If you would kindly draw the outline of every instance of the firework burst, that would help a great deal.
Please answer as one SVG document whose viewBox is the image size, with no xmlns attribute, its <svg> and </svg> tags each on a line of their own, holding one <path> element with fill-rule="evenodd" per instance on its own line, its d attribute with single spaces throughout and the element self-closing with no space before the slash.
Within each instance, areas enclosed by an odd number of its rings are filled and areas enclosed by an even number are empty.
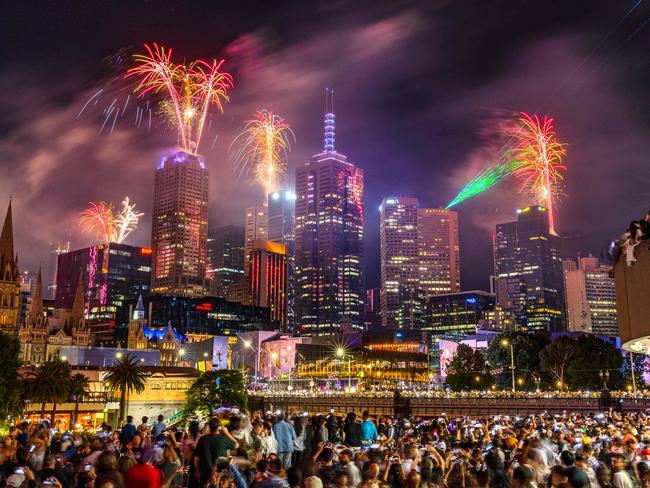
<svg viewBox="0 0 650 488">
<path fill-rule="evenodd" d="M 138 83 L 134 90 L 141 98 L 150 95 L 164 96 L 162 111 L 176 126 L 178 133 L 178 143 L 182 150 L 190 154 L 196 154 L 204 131 L 209 108 L 214 105 L 223 113 L 223 103 L 229 100 L 227 92 L 234 85 L 231 75 L 221 70 L 224 60 L 208 62 L 200 60 L 186 64 L 175 64 L 172 60 L 172 52 L 155 43 L 151 46 L 145 45 L 146 54 L 138 54 L 134 56 L 135 66 L 127 71 L 126 78 L 133 77 L 138 78 Z"/>
<path fill-rule="evenodd" d="M 536 115 L 522 113 L 520 118 L 521 128 L 513 135 L 517 141 L 514 152 L 516 163 L 511 173 L 521 181 L 520 192 L 528 195 L 532 202 L 546 207 L 549 215 L 549 231 L 555 235 L 554 209 L 562 189 L 563 177 L 561 171 L 567 170 L 563 163 L 563 159 L 566 153 L 566 144 L 558 141 L 553 125 L 553 119 L 548 117 L 541 119 Z"/>
<path fill-rule="evenodd" d="M 265 185 L 268 193 L 272 192 L 277 179 L 284 175 L 288 157 L 288 152 L 291 148 L 291 140 L 295 141 L 295 136 L 288 123 L 281 117 L 266 110 L 256 111 L 255 117 L 246 122 L 242 133 L 235 139 L 234 143 L 239 142 L 241 147 L 235 154 L 237 165 L 240 170 L 240 175 L 244 174 L 255 179 Z"/>
<path fill-rule="evenodd" d="M 90 207 L 81 213 L 80 222 L 85 228 L 86 232 L 94 232 L 97 238 L 101 239 L 105 242 L 111 242 L 114 233 L 113 224 L 114 221 L 112 204 L 102 201 L 98 203 L 90 202 Z"/>
<path fill-rule="evenodd" d="M 122 203 L 122 209 L 118 214 L 114 214 L 113 208 L 113 204 L 102 201 L 98 203 L 90 202 L 90 207 L 81 213 L 80 222 L 84 227 L 87 232 L 94 232 L 98 239 L 100 239 L 105 243 L 123 243 L 128 235 L 136 228 L 140 218 L 145 214 L 135 211 L 135 204 L 131 204 L 129 197 L 125 197 Z"/>
</svg>

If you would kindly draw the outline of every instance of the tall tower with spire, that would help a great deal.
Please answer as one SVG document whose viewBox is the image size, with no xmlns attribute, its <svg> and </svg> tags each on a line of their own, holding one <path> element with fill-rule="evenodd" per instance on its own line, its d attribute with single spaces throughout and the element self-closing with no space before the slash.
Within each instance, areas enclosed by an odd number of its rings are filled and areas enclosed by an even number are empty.
<svg viewBox="0 0 650 488">
<path fill-rule="evenodd" d="M 19 334 L 19 339 L 21 346 L 21 357 L 24 362 L 29 363 L 40 364 L 46 361 L 47 357 L 47 344 L 49 333 L 49 328 L 47 319 L 44 313 L 41 270 L 39 267 L 35 289 L 25 323 L 21 327 Z"/>
<path fill-rule="evenodd" d="M 12 214 L 12 204 L 10 200 L 9 204 L 0 236 L 0 332 L 16 334 L 18 329 L 18 323 L 20 295 L 20 280 L 17 257 L 14 252 Z"/>
<path fill-rule="evenodd" d="M 296 287 L 295 311 L 296 317 L 296 332 L 304 334 L 314 335 L 361 328 L 363 324 L 363 240 L 364 236 L 363 171 L 348 161 L 346 156 L 335 150 L 335 116 L 333 106 L 333 90 L 327 89 L 325 106 L 323 150 L 296 171 L 295 239 Z"/>
</svg>

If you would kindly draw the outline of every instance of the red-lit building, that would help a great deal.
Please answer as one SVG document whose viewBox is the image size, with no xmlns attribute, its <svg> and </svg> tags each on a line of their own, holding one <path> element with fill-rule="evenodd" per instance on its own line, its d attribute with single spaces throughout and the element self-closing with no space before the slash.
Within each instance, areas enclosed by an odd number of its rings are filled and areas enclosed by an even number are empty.
<svg viewBox="0 0 650 488">
<path fill-rule="evenodd" d="M 270 308 L 270 319 L 279 323 L 281 330 L 286 330 L 287 322 L 287 288 L 288 284 L 287 269 L 287 256 L 286 245 L 266 240 L 259 239 L 254 241 L 250 262 L 251 296 L 252 305 L 260 307 Z"/>
<path fill-rule="evenodd" d="M 58 255 L 55 307 L 59 309 L 71 309 L 74 302 L 77 283 L 81 276 L 83 284 L 85 310 L 84 314 L 90 325 L 91 333 L 97 338 L 104 340 L 112 339 L 115 326 L 116 311 L 125 301 L 137 299 L 140 294 L 144 296 L 148 295 L 151 278 L 151 266 L 152 252 L 151 248 L 123 244 L 112 243 L 93 246 Z"/>
</svg>

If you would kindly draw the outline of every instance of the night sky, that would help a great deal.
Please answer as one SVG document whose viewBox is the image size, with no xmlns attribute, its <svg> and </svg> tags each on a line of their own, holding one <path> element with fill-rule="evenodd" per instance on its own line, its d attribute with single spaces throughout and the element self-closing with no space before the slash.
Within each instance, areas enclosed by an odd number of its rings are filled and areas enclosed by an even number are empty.
<svg viewBox="0 0 650 488">
<path fill-rule="evenodd" d="M 485 133 L 502 116 L 523 111 L 554 116 L 559 138 L 568 143 L 566 189 L 557 217 L 557 230 L 568 238 L 566 250 L 599 253 L 602 246 L 650 207 L 650 24 L 650 0 L 536 1 L 461 0 L 412 2 L 365 0 L 329 1 L 83 1 L 50 1 L 2 2 L 0 37 L 0 204 L 3 213 L 9 194 L 13 194 L 16 243 L 21 269 L 33 270 L 41 263 L 47 268 L 49 243 L 71 240 L 73 249 L 95 242 L 93 237 L 82 233 L 77 218 L 89 201 L 108 200 L 118 204 L 126 194 L 147 214 L 127 242 L 148 246 L 155 161 L 175 144 L 175 130 L 157 122 L 150 131 L 134 127 L 131 114 L 119 121 L 112 135 L 98 133 L 102 122 L 99 105 L 77 117 L 86 100 L 104 84 L 110 72 L 104 59 L 121 49 L 141 50 L 142 43 L 156 41 L 175 50 L 178 59 L 223 57 L 236 82 L 223 116 L 216 115 L 203 147 L 210 173 L 210 227 L 244 222 L 244 207 L 260 202 L 264 190 L 253 182 L 238 179 L 230 152 L 231 142 L 255 110 L 265 108 L 287 117 L 298 139 L 290 156 L 288 185 L 292 183 L 294 169 L 322 148 L 322 120 L 325 86 L 336 89 L 337 149 L 365 171 L 366 253 L 366 286 L 379 286 L 379 202 L 387 195 L 417 196 L 425 207 L 445 205 L 486 162 Z M 457 206 L 461 225 L 462 289 L 486 288 L 492 264 L 490 235 L 496 223 L 511 220 L 517 207 L 527 204 L 507 183 Z"/>
</svg>

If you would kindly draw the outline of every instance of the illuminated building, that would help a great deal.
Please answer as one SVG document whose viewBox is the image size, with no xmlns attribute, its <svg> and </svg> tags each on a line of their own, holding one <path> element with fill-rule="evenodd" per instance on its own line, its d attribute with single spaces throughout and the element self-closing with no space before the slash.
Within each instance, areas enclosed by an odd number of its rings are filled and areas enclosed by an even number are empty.
<svg viewBox="0 0 650 488">
<path fill-rule="evenodd" d="M 295 308 L 297 329 L 304 334 L 319 334 L 339 332 L 343 329 L 359 328 L 363 327 L 363 249 L 364 227 L 363 200 L 363 171 L 347 161 L 347 157 L 334 149 L 335 119 L 333 110 L 328 109 L 325 115 L 324 149 L 296 171 L 296 299 Z"/>
<path fill-rule="evenodd" d="M 50 260 L 49 267 L 51 275 L 51 280 L 47 286 L 48 296 L 54 300 L 56 293 L 56 274 L 58 258 L 58 255 L 65 253 L 70 251 L 70 241 L 57 245 L 50 244 Z"/>
<path fill-rule="evenodd" d="M 0 331 L 5 333 L 16 334 L 19 325 L 18 320 L 20 305 L 20 274 L 19 274 L 17 257 L 14 252 L 12 212 L 12 205 L 10 200 L 6 214 L 2 230 L 0 236 Z"/>
<path fill-rule="evenodd" d="M 250 264 L 251 268 L 249 274 L 251 282 L 251 299 L 252 305 L 269 308 L 271 321 L 278 322 L 281 330 L 286 330 L 287 326 L 287 245 L 265 240 L 254 240 Z"/>
<path fill-rule="evenodd" d="M 427 297 L 442 293 L 452 293 L 460 291 L 460 256 L 458 226 L 458 216 L 457 212 L 442 208 L 420 208 L 418 212 L 419 263 L 419 286 Z"/>
<path fill-rule="evenodd" d="M 152 252 L 150 248 L 113 243 L 97 245 L 58 255 L 55 307 L 59 309 L 70 309 L 75 299 L 76 287 L 80 277 L 83 281 L 86 315 L 93 335 L 104 340 L 112 339 L 115 326 L 116 312 L 127 300 L 135 300 L 140 294 L 148 295 L 151 278 L 151 268 Z"/>
<path fill-rule="evenodd" d="M 208 172 L 202 157 L 182 152 L 177 152 L 162 159 L 155 172 L 154 197 L 152 227 L 153 269 L 151 279 L 151 289 L 153 293 L 186 296 L 202 296 L 206 294 L 207 241 L 208 227 Z"/>
<path fill-rule="evenodd" d="M 287 191 L 269 193 L 268 200 L 268 240 L 280 243 L 285 244 L 287 248 L 287 325 L 289 330 L 292 330 L 295 322 L 295 314 L 294 310 L 295 304 L 295 204 L 296 196 L 293 192 Z"/>
<path fill-rule="evenodd" d="M 269 318 L 269 309 L 255 306 L 236 303 L 217 297 L 206 297 L 198 298 L 165 296 L 161 295 L 143 296 L 143 303 L 149 329 L 164 329 L 170 324 L 178 334 L 190 340 L 194 337 L 205 337 L 217 335 L 234 335 L 243 331 L 273 330 L 273 325 Z M 121 307 L 118 312 L 118 318 L 119 336 L 125 338 L 128 331 L 128 325 L 137 306 L 137 300 L 133 299 Z"/>
<path fill-rule="evenodd" d="M 420 284 L 419 275 L 419 256 L 420 250 L 418 232 L 418 202 L 417 198 L 399 197 L 383 198 L 380 208 L 380 251 L 381 285 L 380 298 L 382 326 L 401 327 L 410 325 L 407 317 L 402 317 L 401 294 L 417 290 Z"/>
<path fill-rule="evenodd" d="M 579 259 L 580 266 L 578 269 L 574 260 L 566 260 L 565 273 L 567 324 L 569 331 L 590 332 L 597 334 L 614 336 L 618 335 L 618 322 L 616 314 L 616 293 L 614 279 L 609 276 L 610 267 L 601 265 L 598 258 L 590 256 Z"/>
<path fill-rule="evenodd" d="M 245 240 L 244 255 L 244 271 L 246 275 L 249 270 L 249 263 L 250 257 L 253 247 L 253 242 L 258 239 L 268 239 L 268 208 L 266 204 L 261 206 L 249 207 L 246 210 Z"/>
<path fill-rule="evenodd" d="M 476 332 L 477 327 L 489 325 L 490 321 L 493 320 L 496 301 L 496 295 L 483 291 L 471 291 L 437 295 L 429 297 L 426 304 L 427 314 L 427 324 L 425 329 L 435 331 L 436 334 L 467 334 Z"/>
<path fill-rule="evenodd" d="M 21 361 L 30 364 L 41 364 L 46 361 L 58 357 L 60 349 L 70 346 L 88 348 L 90 344 L 90 332 L 88 322 L 84 315 L 85 310 L 84 287 L 78 276 L 73 300 L 69 307 L 56 308 L 51 316 L 47 314 L 44 305 L 41 273 L 39 269 L 30 306 L 18 335 L 21 348 Z"/>
<path fill-rule="evenodd" d="M 243 227 L 229 225 L 223 227 L 211 229 L 208 234 L 208 262 L 209 264 L 208 275 L 211 279 L 211 295 L 226 298 L 228 294 L 228 287 L 239 280 L 244 276 L 244 253 L 245 231 Z"/>
<path fill-rule="evenodd" d="M 393 327 L 419 327 L 424 325 L 422 320 L 423 304 L 422 300 L 437 294 L 458 292 L 460 288 L 460 260 L 457 213 L 446 209 L 418 208 L 417 198 L 399 197 L 383 198 L 380 208 L 381 273 L 381 303 L 382 325 Z"/>
<path fill-rule="evenodd" d="M 560 255 L 560 237 L 550 234 L 547 210 L 539 205 L 517 210 L 517 221 L 496 225 L 496 257 L 497 277 L 499 281 L 506 282 L 509 286 L 498 287 L 498 304 L 506 309 L 505 303 L 515 307 L 514 312 L 518 326 L 533 330 L 545 330 L 551 332 L 561 332 L 566 330 L 563 267 Z M 524 288 L 525 294 L 521 295 Z"/>
</svg>

